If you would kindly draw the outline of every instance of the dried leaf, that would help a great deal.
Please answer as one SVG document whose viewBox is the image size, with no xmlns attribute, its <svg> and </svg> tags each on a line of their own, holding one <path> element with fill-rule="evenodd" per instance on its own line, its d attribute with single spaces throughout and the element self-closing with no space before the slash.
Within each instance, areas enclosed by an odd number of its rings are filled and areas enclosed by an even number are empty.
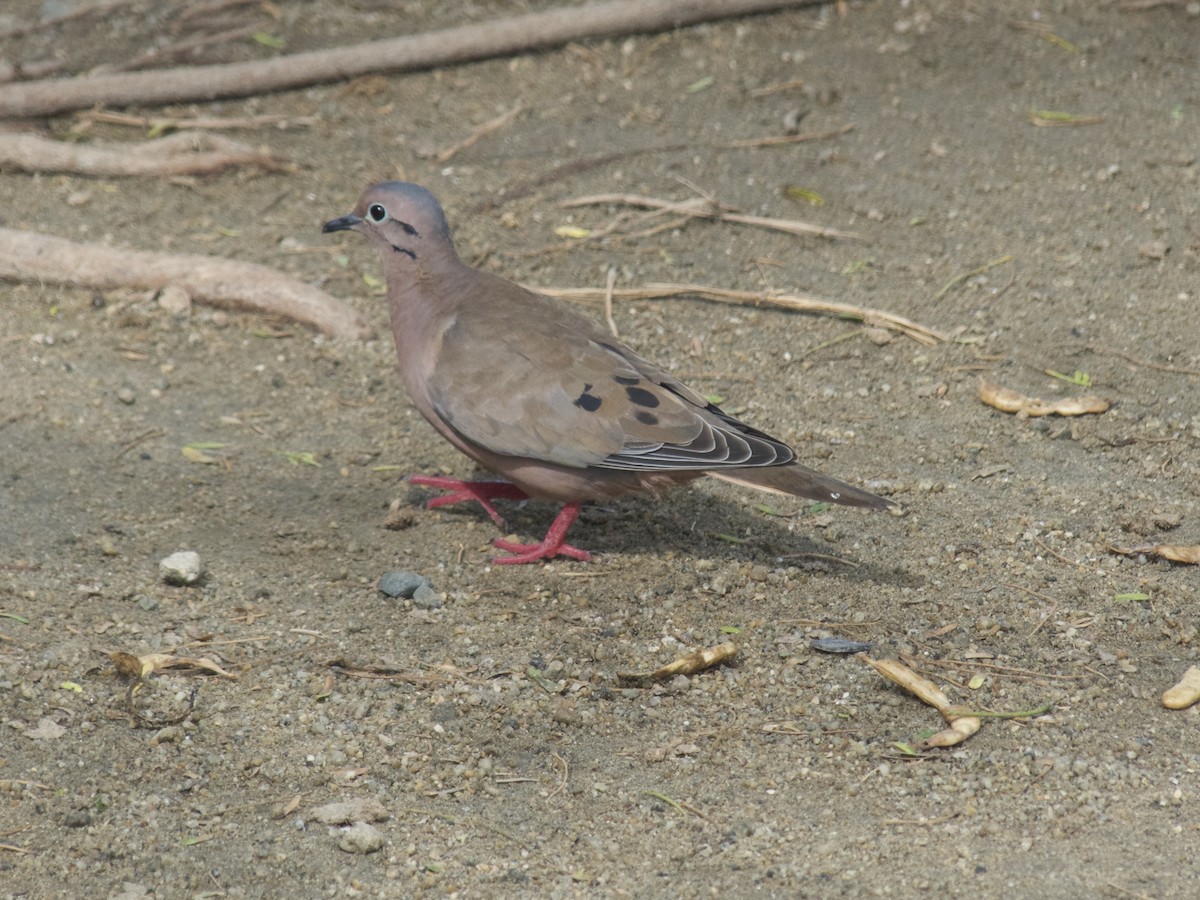
<svg viewBox="0 0 1200 900">
<path fill-rule="evenodd" d="M 693 675 L 737 657 L 738 647 L 730 641 L 709 648 L 703 648 L 678 659 L 654 671 L 650 677 L 655 680 L 664 680 L 679 675 Z"/>
<path fill-rule="evenodd" d="M 66 734 L 67 729 L 49 717 L 43 717 L 34 728 L 28 729 L 24 732 L 27 737 L 39 740 L 57 740 Z"/>
<path fill-rule="evenodd" d="M 293 466 L 306 465 L 317 467 L 321 465 L 312 452 L 304 451 L 295 451 L 273 450 L 272 452 L 290 462 Z"/>
<path fill-rule="evenodd" d="M 1104 413 L 1109 407 L 1109 402 L 1093 395 L 1050 401 L 1029 397 L 1016 391 L 983 379 L 980 384 L 979 395 L 982 402 L 1003 412 L 1030 417 L 1037 417 L 1049 415 L 1072 416 Z"/>
<path fill-rule="evenodd" d="M 1196 703 L 1200 698 L 1200 667 L 1192 666 L 1185 673 L 1181 681 L 1165 692 L 1162 699 L 1162 703 L 1166 708 L 1178 710 L 1187 708 Z"/>
<path fill-rule="evenodd" d="M 785 195 L 792 199 L 802 200 L 807 202 L 814 206 L 823 206 L 825 202 L 822 196 L 818 193 L 814 191 L 796 186 L 790 185 L 785 188 Z"/>
<path fill-rule="evenodd" d="M 136 679 L 141 677 L 142 671 L 142 666 L 138 657 L 128 653 L 118 651 L 110 654 L 110 658 L 113 660 L 116 671 L 122 677 L 128 679 Z"/>
<path fill-rule="evenodd" d="M 587 237 L 592 233 L 589 229 L 579 226 L 564 225 L 558 226 L 554 229 L 555 234 L 561 237 L 576 239 L 582 239 Z"/>
<path fill-rule="evenodd" d="M 381 822 L 391 818 L 386 806 L 377 799 L 372 797 L 333 802 L 310 810 L 310 817 L 324 825 L 347 825 L 359 822 Z"/>
<path fill-rule="evenodd" d="M 922 750 L 938 747 L 950 747 L 961 743 L 978 731 L 983 723 L 980 718 L 968 716 L 957 718 L 950 722 L 949 727 L 918 742 L 916 748 Z"/>
<path fill-rule="evenodd" d="M 186 446 L 181 449 L 181 454 L 190 461 L 201 464 L 216 464 L 220 461 L 218 457 L 212 456 L 193 446 Z"/>
<path fill-rule="evenodd" d="M 157 653 L 137 657 L 140 665 L 140 677 L 145 678 L 157 671 L 168 669 L 197 669 L 231 679 L 236 679 L 235 675 L 225 670 L 207 658 L 198 658 L 172 655 L 172 654 Z"/>
<path fill-rule="evenodd" d="M 860 658 L 869 664 L 882 676 L 908 691 L 929 705 L 944 713 L 951 705 L 948 697 L 937 685 L 898 661 L 887 659 L 876 660 L 864 654 Z"/>
<path fill-rule="evenodd" d="M 1102 124 L 1105 120 L 1103 116 L 1090 116 L 1050 110 L 1031 110 L 1029 117 L 1030 123 L 1036 126 L 1045 127 L 1064 127 Z"/>
<path fill-rule="evenodd" d="M 1122 555 L 1131 556 L 1144 554 L 1157 556 L 1170 561 L 1188 564 L 1200 564 L 1200 545 L 1179 545 L 1156 544 L 1131 547 L 1109 547 L 1111 551 Z"/>
</svg>

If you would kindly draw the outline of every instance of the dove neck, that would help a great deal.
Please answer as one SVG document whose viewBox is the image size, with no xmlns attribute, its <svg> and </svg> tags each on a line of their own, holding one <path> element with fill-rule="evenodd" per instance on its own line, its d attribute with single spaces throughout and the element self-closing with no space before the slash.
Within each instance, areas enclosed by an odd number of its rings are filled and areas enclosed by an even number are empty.
<svg viewBox="0 0 1200 900">
<path fill-rule="evenodd" d="M 453 320 L 457 311 L 470 297 L 469 280 L 476 273 L 453 253 L 432 258 L 426 258 L 416 265 L 393 268 L 387 275 L 390 320 L 398 351 L 405 357 L 408 350 L 420 355 L 420 344 L 441 333 L 448 323 Z"/>
</svg>

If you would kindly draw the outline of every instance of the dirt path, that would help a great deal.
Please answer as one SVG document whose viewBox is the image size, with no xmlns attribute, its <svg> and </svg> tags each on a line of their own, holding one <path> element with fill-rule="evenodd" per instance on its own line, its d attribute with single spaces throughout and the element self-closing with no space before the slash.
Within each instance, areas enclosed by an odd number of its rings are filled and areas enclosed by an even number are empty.
<svg viewBox="0 0 1200 900">
<path fill-rule="evenodd" d="M 1197 712 L 1166 712 L 1158 698 L 1195 659 L 1197 569 L 1107 550 L 1150 542 L 1200 544 L 1199 18 L 1182 4 L 1129 13 L 1111 3 L 1063 2 L 1034 20 L 1026 3 L 878 2 L 729 22 L 439 71 L 174 111 L 180 114 L 315 116 L 312 126 L 237 134 L 301 163 L 298 174 L 115 181 L 0 173 L 0 224 L 139 248 L 216 254 L 272 265 L 344 297 L 385 333 L 376 259 L 364 242 L 320 236 L 320 223 L 347 210 L 365 184 L 387 176 L 422 181 L 442 197 L 464 255 L 529 284 L 583 286 L 688 281 L 735 289 L 800 291 L 905 315 L 960 339 L 932 348 L 833 319 L 678 300 L 617 305 L 622 338 L 798 449 L 805 462 L 892 496 L 900 515 L 816 510 L 720 484 L 588 510 L 572 535 L 597 561 L 510 570 L 485 564 L 493 525 L 475 511 L 423 513 L 401 473 L 471 470 L 406 404 L 388 342 L 326 341 L 289 324 L 199 308 L 179 317 L 143 296 L 5 283 L 0 297 L 0 897 L 556 896 L 914 896 L 1196 897 Z M 800 219 L 863 234 L 863 241 L 821 240 L 708 221 L 625 242 L 573 243 L 555 228 L 607 226 L 616 208 L 560 209 L 560 201 L 603 191 L 686 199 L 695 186 L 749 214 Z M 908 654 L 962 705 L 1008 711 L 1055 704 L 1038 719 L 991 720 L 962 747 L 907 760 L 893 746 L 941 725 L 937 715 L 851 658 L 814 653 L 810 639 L 827 634 L 873 642 L 879 655 Z M 543 4 L 413 4 L 284 4 L 272 31 L 296 51 L 455 24 Z M 143 2 L 105 19 L 0 43 L 0 56 L 75 55 L 86 65 L 146 50 L 145 21 L 170 22 L 170 3 Z M 1099 417 L 1024 419 L 989 410 L 975 396 L 981 374 L 1038 397 L 1101 394 L 1114 404 Z M 209 656 L 238 679 L 160 674 L 129 700 L 108 653 Z M 723 639 L 739 643 L 736 664 L 644 690 L 617 680 Z M 164 585 L 158 561 L 178 549 L 199 552 L 208 574 L 196 587 Z M 436 599 L 386 600 L 374 584 L 393 569 L 426 575 Z M 685 144 L 570 170 L 488 210 L 485 201 L 580 158 Z M 520 102 L 526 112 L 445 162 L 433 156 Z M 843 135 L 789 146 L 730 149 L 728 143 L 785 130 Z M 348 831 L 336 822 L 374 814 L 320 811 L 334 801 L 378 801 L 380 821 Z M 507 511 L 519 536 L 539 536 L 553 510 L 536 505 Z M 1101 124 L 1037 128 L 1032 109 L 1102 117 Z M 250 58 L 264 49 L 246 40 L 205 59 Z M 127 129 L 96 125 L 93 136 L 130 140 Z M 1043 372 L 1089 375 L 1087 391 Z"/>
</svg>

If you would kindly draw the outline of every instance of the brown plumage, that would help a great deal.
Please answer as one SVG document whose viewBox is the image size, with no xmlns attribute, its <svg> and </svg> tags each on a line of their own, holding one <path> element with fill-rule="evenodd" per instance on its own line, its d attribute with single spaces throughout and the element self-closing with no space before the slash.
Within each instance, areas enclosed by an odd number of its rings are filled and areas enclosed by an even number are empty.
<svg viewBox="0 0 1200 900">
<path fill-rule="evenodd" d="M 428 506 L 476 499 L 499 525 L 503 522 L 490 500 L 530 497 L 564 504 L 545 539 L 537 545 L 519 545 L 497 540 L 495 545 L 513 554 L 495 562 L 520 563 L 561 555 L 587 560 L 588 554 L 563 542 L 583 503 L 644 491 L 656 493 L 706 474 L 769 491 L 853 506 L 883 508 L 891 502 L 798 464 L 790 447 L 728 415 L 660 368 L 637 355 L 586 318 L 554 300 L 467 265 L 455 251 L 443 211 L 432 193 L 412 183 L 390 182 L 367 188 L 352 213 L 325 223 L 323 231 L 353 230 L 368 236 L 380 251 L 384 263 L 391 321 L 402 376 L 413 404 L 443 437 L 482 466 L 506 478 L 506 482 L 466 482 L 445 478 L 414 477 L 413 482 L 450 490 Z"/>
</svg>

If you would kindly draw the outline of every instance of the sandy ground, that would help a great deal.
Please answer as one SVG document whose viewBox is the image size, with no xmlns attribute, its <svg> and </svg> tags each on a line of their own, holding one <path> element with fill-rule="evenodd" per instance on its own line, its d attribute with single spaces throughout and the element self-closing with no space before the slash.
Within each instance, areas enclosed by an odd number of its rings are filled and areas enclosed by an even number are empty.
<svg viewBox="0 0 1200 900">
<path fill-rule="evenodd" d="M 1159 697 L 1195 659 L 1197 569 L 1110 548 L 1200 543 L 1199 15 L 1182 3 L 1137 12 L 1109 3 L 875 2 L 752 18 L 424 73 L 175 110 L 176 114 L 314 116 L 312 125 L 235 134 L 296 160 L 298 172 L 131 181 L 0 173 L 1 225 L 136 248 L 215 254 L 269 264 L 344 297 L 380 330 L 377 341 L 326 340 L 288 322 L 197 307 L 179 316 L 139 292 L 0 284 L 0 897 L 635 896 L 917 896 L 1192 897 L 1200 894 L 1196 711 L 1165 711 Z M 801 292 L 905 315 L 956 338 L 932 347 L 835 319 L 680 299 L 616 305 L 623 339 L 797 449 L 802 461 L 891 496 L 896 514 L 819 509 L 709 481 L 658 502 L 637 498 L 586 511 L 572 537 L 597 559 L 515 569 L 487 565 L 493 525 L 476 510 L 424 512 L 402 473 L 473 471 L 409 407 L 396 376 L 373 250 L 355 236 L 319 234 L 370 182 L 399 176 L 425 183 L 443 199 L 464 256 L 529 284 L 597 287 L 614 266 L 621 286 L 683 280 L 725 288 Z M 749 214 L 799 219 L 862 234 L 858 241 L 798 237 L 729 223 L 697 222 L 637 239 L 579 242 L 554 229 L 607 226 L 618 208 L 561 209 L 560 201 L 606 191 L 685 199 L 701 190 Z M 289 3 L 262 27 L 300 50 L 489 19 L 515 4 Z M 906 757 L 897 747 L 941 726 L 938 714 L 851 658 L 811 650 L 821 635 L 872 642 L 877 655 L 906 658 L 972 709 L 1050 711 L 1036 718 L 991 719 L 963 746 Z M 82 68 L 174 40 L 175 4 L 144 2 L 106 18 L 5 41 L 0 56 L 76 55 Z M 979 403 L 980 376 L 1046 399 L 1099 395 L 1113 404 L 1104 415 L 1020 419 Z M 130 696 L 111 653 L 207 656 L 237 679 L 162 672 Z M 729 639 L 741 650 L 735 663 L 647 688 L 619 680 Z M 422 573 L 437 593 L 420 604 L 379 594 L 378 577 L 396 569 Z M 179 549 L 199 553 L 207 576 L 191 588 L 163 584 L 158 561 Z M 518 119 L 444 163 L 431 156 L 521 101 Z M 845 127 L 844 135 L 790 146 L 729 149 L 732 140 Z M 540 537 L 552 508 L 506 508 L 518 536 Z M 563 170 L 517 199 L 486 203 L 562 164 L 621 152 L 605 163 Z M 200 57 L 214 62 L 279 53 L 246 39 Z M 1036 128 L 1032 109 L 1100 118 L 1097 124 Z M 100 124 L 88 139 L 137 140 L 137 130 Z M 37 14 L 25 3 L 3 13 L 9 25 Z M 1088 389 L 1044 373 L 1086 374 Z"/>
</svg>

